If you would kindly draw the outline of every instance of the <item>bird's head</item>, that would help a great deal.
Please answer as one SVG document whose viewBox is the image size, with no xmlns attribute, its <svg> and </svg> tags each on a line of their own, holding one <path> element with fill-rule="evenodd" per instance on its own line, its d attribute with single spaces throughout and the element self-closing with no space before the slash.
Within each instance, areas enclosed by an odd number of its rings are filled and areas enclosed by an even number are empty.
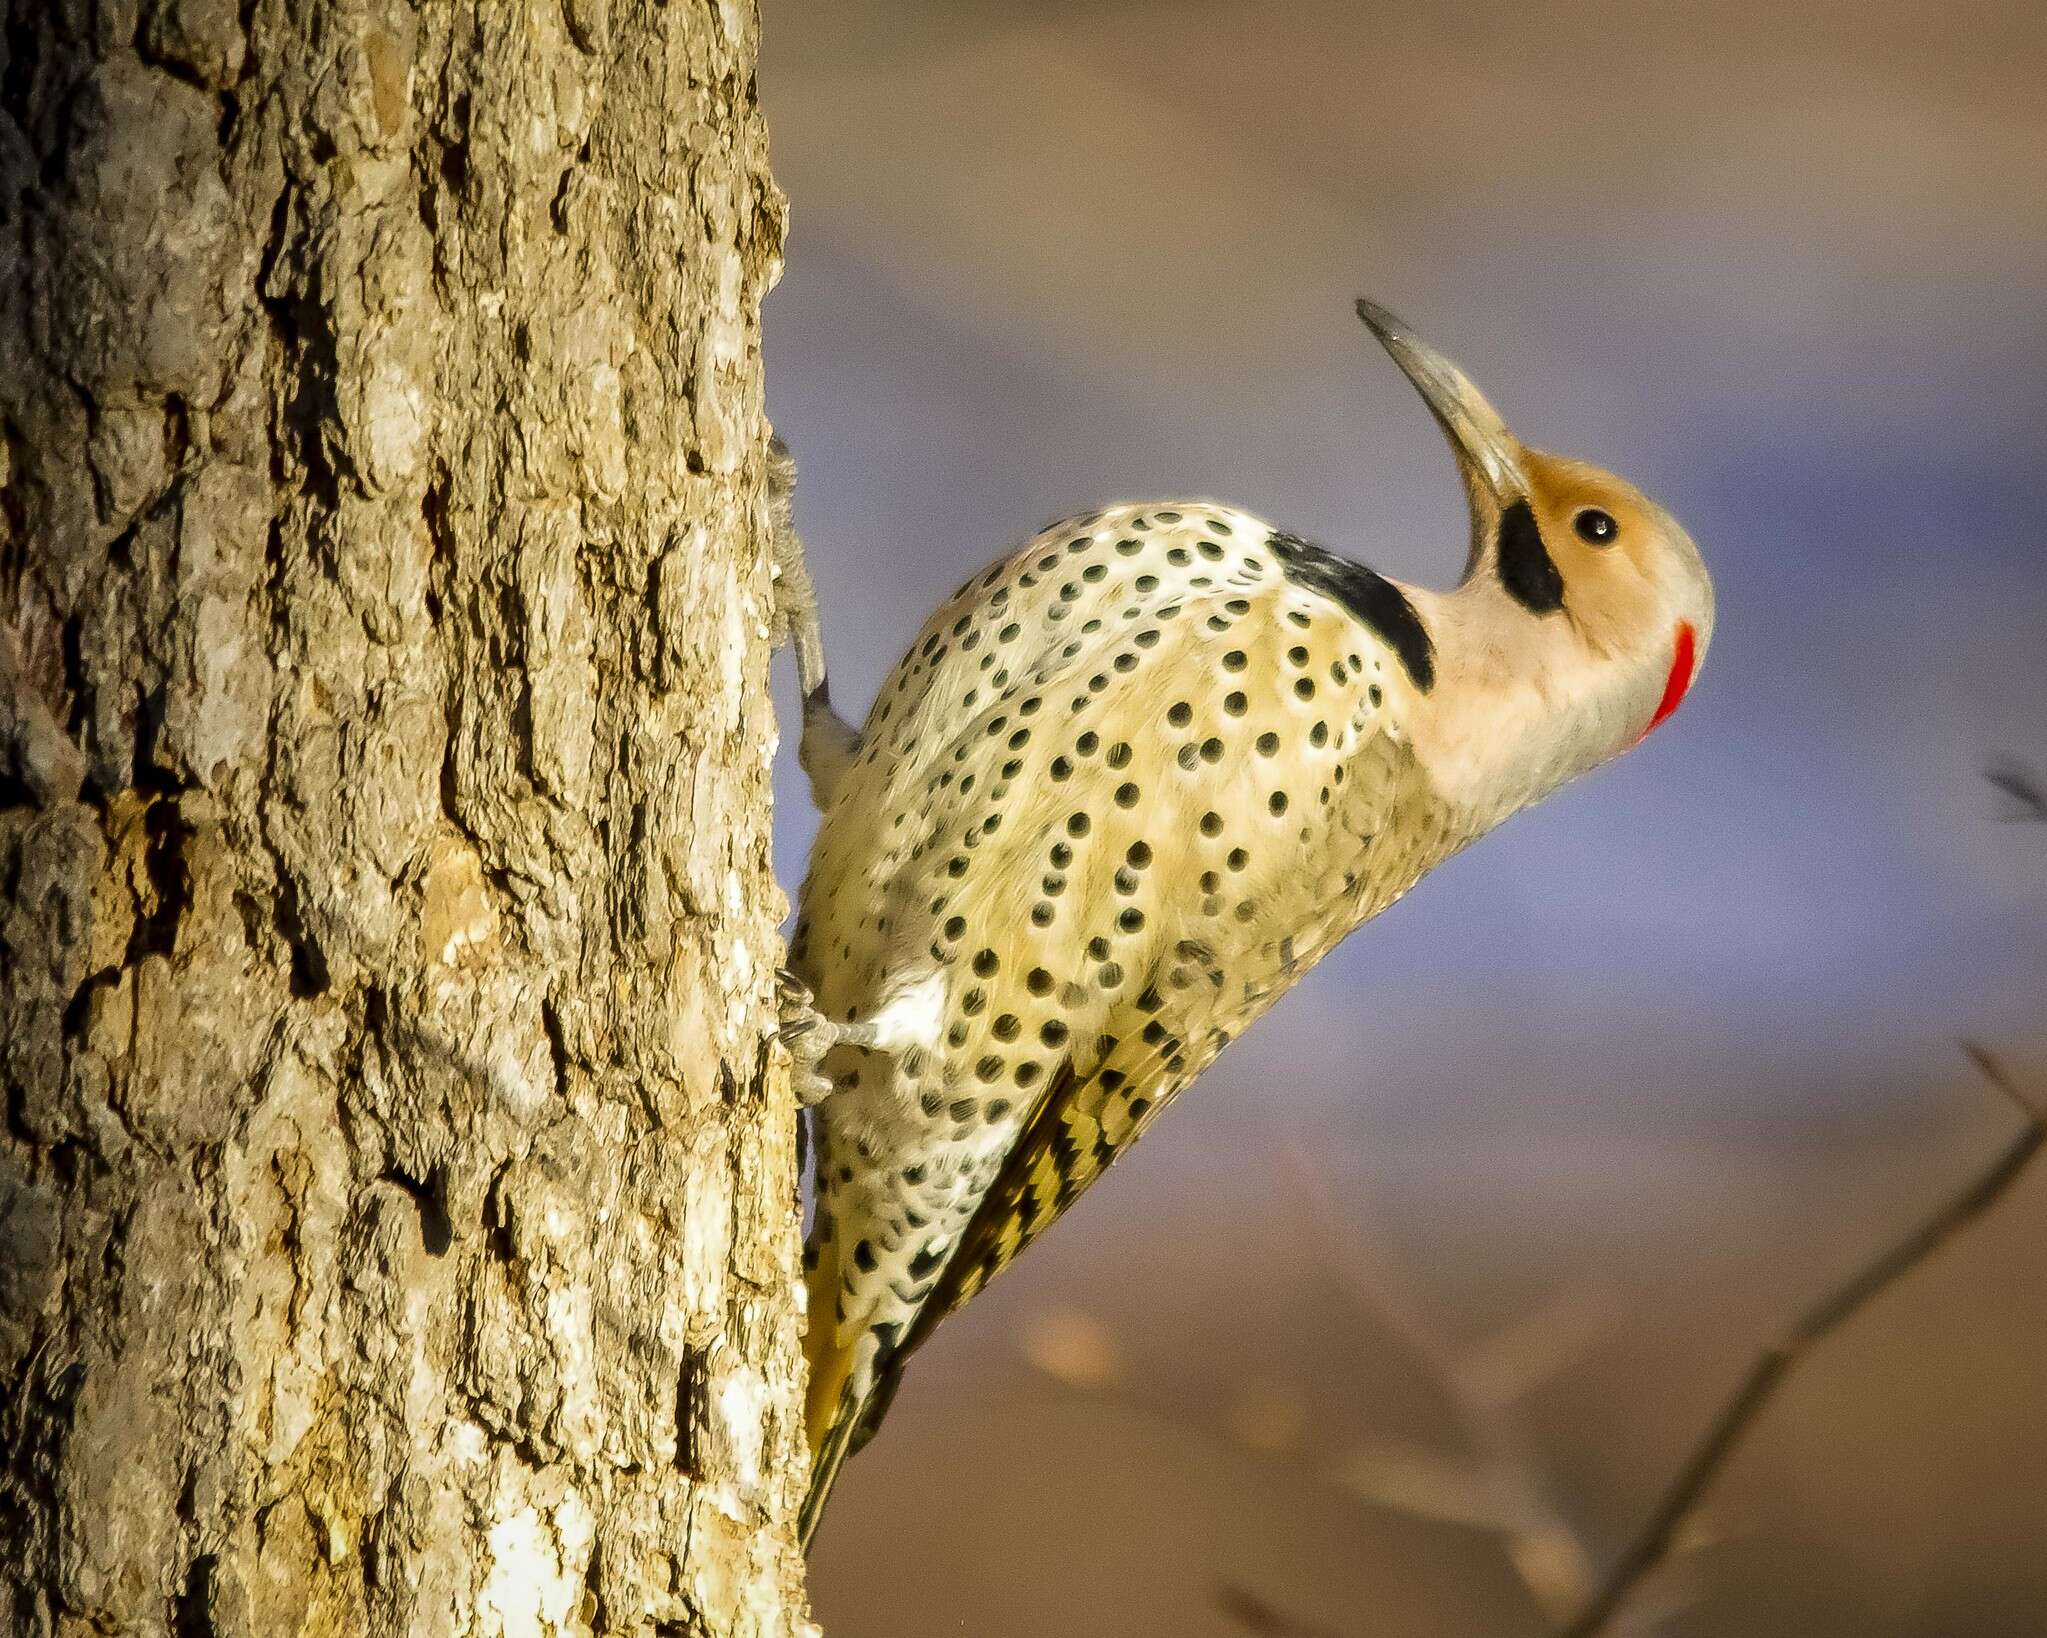
<svg viewBox="0 0 2047 1638">
<path fill-rule="evenodd" d="M 1465 484 L 1472 515 L 1472 544 L 1463 584 L 1493 617 L 1484 622 L 1497 665 L 1536 662 L 1530 671 L 1545 693 L 1564 694 L 1578 744 L 1562 779 L 1632 746 L 1673 712 L 1697 676 L 1711 638 L 1714 616 L 1713 588 L 1695 543 L 1676 519 L 1632 484 L 1588 463 L 1544 453 L 1522 443 L 1463 372 L 1382 307 L 1360 298 L 1357 312 L 1417 388 L 1449 440 Z"/>
</svg>

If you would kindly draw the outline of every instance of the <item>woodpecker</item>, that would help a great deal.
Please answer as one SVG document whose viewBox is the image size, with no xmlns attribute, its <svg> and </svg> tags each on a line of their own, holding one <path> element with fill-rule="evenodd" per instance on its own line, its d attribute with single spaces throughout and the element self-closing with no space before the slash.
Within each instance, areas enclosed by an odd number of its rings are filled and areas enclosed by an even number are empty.
<svg viewBox="0 0 2047 1638">
<path fill-rule="evenodd" d="M 1472 536 L 1463 580 L 1448 594 L 1407 586 L 1233 507 L 1200 500 L 1123 504 L 1059 521 L 971 580 L 931 617 L 855 732 L 832 715 L 810 608 L 803 757 L 822 816 L 791 945 L 785 1032 L 812 1115 L 816 1217 L 805 1250 L 812 1476 L 800 1528 L 807 1544 L 842 1461 L 874 1431 L 910 1354 L 1069 1206 L 1224 1048 L 1341 939 L 1404 895 L 1430 870 L 1523 807 L 1637 743 L 1674 711 L 1695 679 L 1713 630 L 1713 589 L 1695 544 L 1670 514 L 1617 476 L 1522 445 L 1464 373 L 1383 308 L 1360 299 L 1357 313 L 1411 381 L 1448 438 L 1468 496 Z"/>
</svg>

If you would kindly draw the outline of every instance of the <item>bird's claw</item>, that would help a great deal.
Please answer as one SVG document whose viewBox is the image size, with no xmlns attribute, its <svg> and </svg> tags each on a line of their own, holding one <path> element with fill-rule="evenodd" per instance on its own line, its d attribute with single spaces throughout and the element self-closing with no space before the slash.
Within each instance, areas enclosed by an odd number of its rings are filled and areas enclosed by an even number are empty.
<svg viewBox="0 0 2047 1638">
<path fill-rule="evenodd" d="M 837 1030 L 816 1011 L 813 992 L 788 968 L 777 969 L 777 998 L 781 1021 L 775 1037 L 790 1054 L 792 1062 L 791 1084 L 800 1106 L 808 1108 L 821 1102 L 834 1090 L 832 1079 L 821 1070 L 822 1059 L 836 1043 Z"/>
<path fill-rule="evenodd" d="M 786 1046 L 814 1030 L 821 1020 L 815 1009 L 813 992 L 785 967 L 777 971 L 777 997 L 781 1020 L 776 1037 Z"/>
</svg>

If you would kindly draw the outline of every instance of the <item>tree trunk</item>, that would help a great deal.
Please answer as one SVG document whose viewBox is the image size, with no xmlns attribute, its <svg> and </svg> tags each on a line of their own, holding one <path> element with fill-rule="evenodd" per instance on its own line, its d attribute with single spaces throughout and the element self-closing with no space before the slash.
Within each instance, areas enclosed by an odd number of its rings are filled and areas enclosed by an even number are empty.
<svg viewBox="0 0 2047 1638">
<path fill-rule="evenodd" d="M 0 1228 L 0 1622 L 10 1634 L 778 1633 L 805 1624 L 791 1525 L 801 1476 L 795 1146 L 785 1078 L 766 1059 L 781 900 L 769 869 L 768 585 L 758 306 L 779 265 L 782 219 L 754 94 L 753 8 L 708 0 L 515 0 L 463 7 L 362 0 L 10 0 L 0 63 Z"/>
</svg>

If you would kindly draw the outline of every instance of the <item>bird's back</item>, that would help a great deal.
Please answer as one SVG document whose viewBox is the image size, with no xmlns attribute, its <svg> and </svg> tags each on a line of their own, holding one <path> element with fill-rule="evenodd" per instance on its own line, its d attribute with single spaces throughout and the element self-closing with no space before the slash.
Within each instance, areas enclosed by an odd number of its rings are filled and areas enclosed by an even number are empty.
<svg viewBox="0 0 2047 1638">
<path fill-rule="evenodd" d="M 810 1247 L 814 1440 L 839 1416 L 848 1380 L 872 1370 L 977 1288 L 1051 1220 L 1234 1035 L 1350 928 L 1398 895 L 1463 837 L 1416 777 L 1399 718 L 1427 680 L 1424 634 L 1391 585 L 1223 506 L 1131 505 L 1057 524 L 971 582 L 934 615 L 875 701 L 857 758 L 835 792 L 814 852 L 791 957 L 827 1016 L 883 1022 L 897 1045 L 888 1053 L 842 1049 L 826 1064 L 838 1087 L 818 1118 L 818 1217 Z"/>
<path fill-rule="evenodd" d="M 961 590 L 930 622 L 873 707 L 862 745 L 829 715 L 820 671 L 806 711 L 806 762 L 826 808 L 791 956 L 819 1000 L 804 1088 L 817 1105 L 818 1214 L 809 1245 L 812 1480 L 802 1519 L 806 1540 L 841 1461 L 885 1406 L 903 1357 L 1065 1209 L 1224 1045 L 1339 939 L 1493 824 L 1640 741 L 1686 697 L 1712 636 L 1713 590 L 1694 542 L 1669 513 L 1613 473 L 1525 446 L 1462 371 L 1383 309 L 1361 299 L 1357 311 L 1418 389 L 1454 449 L 1472 516 L 1464 578 L 1452 593 L 1415 592 L 1240 512 L 1203 503 L 1125 506 L 1056 525 Z"/>
</svg>

